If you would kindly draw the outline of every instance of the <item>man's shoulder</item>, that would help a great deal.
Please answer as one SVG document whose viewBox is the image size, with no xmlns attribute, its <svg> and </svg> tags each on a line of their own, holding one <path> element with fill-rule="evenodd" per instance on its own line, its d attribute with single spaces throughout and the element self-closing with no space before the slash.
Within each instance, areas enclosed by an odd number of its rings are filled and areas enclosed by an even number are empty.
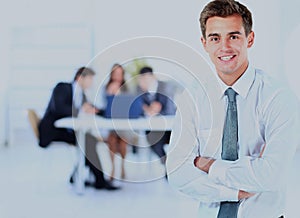
<svg viewBox="0 0 300 218">
<path fill-rule="evenodd" d="M 296 100 L 294 93 L 293 93 L 288 85 L 275 77 L 261 70 L 256 69 L 256 80 L 255 78 L 256 85 L 258 89 L 258 94 L 260 99 L 263 104 L 264 101 L 264 105 L 268 105 L 269 104 L 273 101 L 274 102 L 288 103 Z"/>
<path fill-rule="evenodd" d="M 68 87 L 72 85 L 71 83 L 63 82 L 59 82 L 59 84 L 58 82 L 56 86 L 64 87 Z"/>
<path fill-rule="evenodd" d="M 168 82 L 159 80 L 157 82 L 158 84 L 158 88 L 164 88 L 168 87 Z"/>
<path fill-rule="evenodd" d="M 63 82 L 59 82 L 55 87 L 55 89 L 68 89 L 72 87 L 72 84 L 71 83 Z"/>
<path fill-rule="evenodd" d="M 72 93 L 72 84 L 70 83 L 63 82 L 59 82 L 54 88 L 52 93 L 54 94 L 52 95 L 71 95 Z"/>
<path fill-rule="evenodd" d="M 159 93 L 166 94 L 167 96 L 171 95 L 171 96 L 175 93 L 176 89 L 176 86 L 170 82 L 168 81 L 158 81 L 158 86 L 157 90 Z"/>
<path fill-rule="evenodd" d="M 259 86 L 262 91 L 264 91 L 274 93 L 274 91 L 279 90 L 288 89 L 288 86 L 281 81 L 277 78 L 269 74 L 264 71 L 259 69 L 255 69 L 255 81 Z"/>
</svg>

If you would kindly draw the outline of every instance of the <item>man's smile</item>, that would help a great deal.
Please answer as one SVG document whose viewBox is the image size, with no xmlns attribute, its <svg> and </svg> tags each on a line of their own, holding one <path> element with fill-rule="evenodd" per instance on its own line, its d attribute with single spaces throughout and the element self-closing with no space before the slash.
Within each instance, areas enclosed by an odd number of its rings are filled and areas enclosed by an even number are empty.
<svg viewBox="0 0 300 218">
<path fill-rule="evenodd" d="M 237 56 L 235 55 L 229 55 L 225 56 L 223 56 L 217 57 L 222 61 L 229 61 L 235 58 Z"/>
</svg>

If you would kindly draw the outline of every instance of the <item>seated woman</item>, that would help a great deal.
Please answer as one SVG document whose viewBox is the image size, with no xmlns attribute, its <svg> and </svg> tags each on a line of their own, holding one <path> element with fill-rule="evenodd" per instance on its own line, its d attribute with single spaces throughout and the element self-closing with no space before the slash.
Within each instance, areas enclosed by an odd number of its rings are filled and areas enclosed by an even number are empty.
<svg viewBox="0 0 300 218">
<path fill-rule="evenodd" d="M 110 155 L 112 163 L 112 172 L 111 170 L 110 180 L 114 180 L 115 168 L 114 159 L 116 152 L 120 153 L 122 159 L 121 170 L 121 178 L 125 180 L 125 170 L 124 166 L 125 158 L 127 150 L 127 139 L 126 132 L 124 131 L 111 131 L 108 136 L 107 141 L 110 151 Z M 127 88 L 125 82 L 125 72 L 123 68 L 120 64 L 114 64 L 111 70 L 110 77 L 110 78 L 105 88 L 105 90 L 106 96 L 111 95 L 116 95 L 122 93 L 127 92 Z"/>
</svg>

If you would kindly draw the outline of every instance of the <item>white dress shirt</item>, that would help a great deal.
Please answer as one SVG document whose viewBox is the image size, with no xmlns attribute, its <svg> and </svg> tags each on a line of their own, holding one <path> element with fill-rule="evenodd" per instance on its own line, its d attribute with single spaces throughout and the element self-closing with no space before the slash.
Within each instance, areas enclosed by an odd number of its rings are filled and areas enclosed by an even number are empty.
<svg viewBox="0 0 300 218">
<path fill-rule="evenodd" d="M 80 109 L 82 105 L 83 99 L 83 91 L 81 87 L 80 87 L 76 81 L 75 80 L 72 84 L 73 96 L 73 103 L 75 106 L 75 108 Z"/>
<path fill-rule="evenodd" d="M 249 67 L 246 71 L 232 87 L 237 92 L 238 134 L 238 149 L 239 159 L 235 161 L 221 160 L 222 138 L 223 127 L 226 114 L 227 98 L 224 93 L 228 87 L 219 79 L 221 86 L 220 101 L 224 107 L 220 109 L 222 120 L 222 125 L 212 128 L 212 121 L 214 117 L 211 111 L 209 100 L 202 87 L 198 86 L 191 90 L 184 92 L 177 103 L 177 111 L 175 125 L 173 129 L 167 160 L 167 168 L 170 184 L 180 191 L 200 201 L 200 210 L 205 218 L 209 217 L 207 211 L 214 215 L 210 216 L 215 218 L 221 201 L 237 201 L 239 189 L 256 194 L 252 197 L 241 201 L 238 214 L 238 218 L 275 218 L 284 214 L 285 203 L 286 175 L 297 146 L 300 142 L 299 135 L 300 125 L 299 104 L 297 98 L 285 87 L 271 78 L 261 71 Z M 217 159 L 211 167 L 208 174 L 196 168 L 193 164 L 194 157 L 198 155 Z M 217 143 L 213 146 L 205 146 L 210 137 L 217 139 Z M 205 207 L 210 208 L 205 211 Z"/>
<path fill-rule="evenodd" d="M 154 79 L 150 85 L 149 84 L 148 90 L 147 90 L 149 94 L 151 99 L 148 100 L 151 100 L 151 103 L 155 98 L 155 96 L 157 92 L 158 88 L 158 82 L 155 78 L 155 81 Z"/>
</svg>

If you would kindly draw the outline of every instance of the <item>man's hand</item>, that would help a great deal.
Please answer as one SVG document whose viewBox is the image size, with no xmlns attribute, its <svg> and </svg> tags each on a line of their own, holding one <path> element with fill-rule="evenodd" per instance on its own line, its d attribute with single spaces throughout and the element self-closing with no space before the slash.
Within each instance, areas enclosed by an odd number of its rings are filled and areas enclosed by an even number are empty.
<svg viewBox="0 0 300 218">
<path fill-rule="evenodd" d="M 202 157 L 201 156 L 197 156 L 194 160 L 194 165 L 199 169 L 207 173 L 208 173 L 211 166 L 215 161 L 215 159 Z M 238 197 L 239 201 L 240 200 L 244 199 L 249 198 L 255 195 L 254 193 L 250 193 L 242 190 L 239 190 Z"/>
<path fill-rule="evenodd" d="M 162 108 L 162 106 L 160 102 L 155 101 L 153 102 L 148 106 L 147 105 L 143 105 L 143 109 L 148 116 L 154 116 L 160 113 L 160 112 Z"/>
<path fill-rule="evenodd" d="M 194 163 L 195 167 L 196 167 L 205 172 L 208 173 L 211 166 L 215 161 L 215 159 L 202 157 L 201 156 L 197 156 L 194 160 Z"/>
<path fill-rule="evenodd" d="M 242 190 L 239 190 L 238 197 L 239 200 L 245 199 L 251 197 L 255 195 L 254 193 L 250 193 Z"/>
<path fill-rule="evenodd" d="M 88 103 L 84 103 L 82 106 L 82 111 L 89 114 L 95 114 L 99 112 L 99 110 L 97 109 L 92 105 Z"/>
<path fill-rule="evenodd" d="M 215 159 L 202 157 L 201 156 L 197 156 L 194 160 L 194 165 L 199 169 L 207 173 L 208 173 L 211 166 L 215 161 Z M 255 195 L 254 193 L 250 193 L 242 190 L 239 190 L 238 197 L 239 201 L 240 200 L 244 199 L 249 198 Z"/>
</svg>

